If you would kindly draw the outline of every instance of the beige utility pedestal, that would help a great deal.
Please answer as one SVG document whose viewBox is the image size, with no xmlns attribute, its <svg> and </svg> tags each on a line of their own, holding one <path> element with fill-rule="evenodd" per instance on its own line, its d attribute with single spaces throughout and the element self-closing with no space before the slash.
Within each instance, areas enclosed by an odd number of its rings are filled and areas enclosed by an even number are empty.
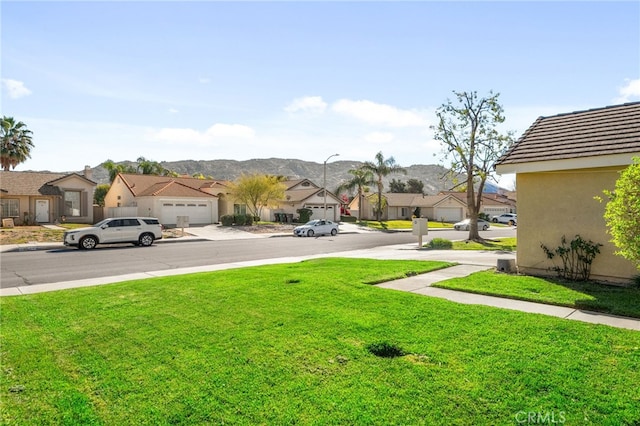
<svg viewBox="0 0 640 426">
<path fill-rule="evenodd" d="M 418 242 L 419 248 L 422 248 L 422 239 L 423 235 L 428 235 L 428 219 L 424 218 L 414 218 L 412 221 L 412 234 L 418 236 Z"/>
</svg>

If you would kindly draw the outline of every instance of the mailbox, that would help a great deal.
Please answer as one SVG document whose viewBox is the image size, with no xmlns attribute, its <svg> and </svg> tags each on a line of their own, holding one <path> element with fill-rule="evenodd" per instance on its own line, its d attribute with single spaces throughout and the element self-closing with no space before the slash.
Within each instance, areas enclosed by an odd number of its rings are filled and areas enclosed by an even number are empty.
<svg viewBox="0 0 640 426">
<path fill-rule="evenodd" d="M 189 226 L 189 216 L 177 216 L 177 222 L 176 226 L 179 228 L 188 228 Z"/>
<path fill-rule="evenodd" d="M 422 235 L 427 235 L 428 233 L 428 219 L 424 218 L 414 218 L 412 221 L 412 234 L 415 235 L 421 236 Z"/>
</svg>

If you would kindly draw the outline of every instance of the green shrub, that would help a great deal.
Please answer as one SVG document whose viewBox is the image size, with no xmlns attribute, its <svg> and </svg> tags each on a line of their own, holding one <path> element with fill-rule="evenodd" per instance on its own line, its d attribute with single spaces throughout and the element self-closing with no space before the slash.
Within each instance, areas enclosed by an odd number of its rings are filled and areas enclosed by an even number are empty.
<svg viewBox="0 0 640 426">
<path fill-rule="evenodd" d="M 442 238 L 433 238 L 427 245 L 428 248 L 433 249 L 452 249 L 453 245 L 452 241 Z"/>
<path fill-rule="evenodd" d="M 576 235 L 574 239 L 568 243 L 564 234 L 561 239 L 561 245 L 554 249 L 550 249 L 543 244 L 540 244 L 548 259 L 552 260 L 557 256 L 562 260 L 562 267 L 556 265 L 548 270 L 556 271 L 559 277 L 574 281 L 585 281 L 589 280 L 591 269 L 591 265 L 596 255 L 600 253 L 599 247 L 603 245 L 589 240 L 584 240 L 580 235 Z"/>
<path fill-rule="evenodd" d="M 223 226 L 232 226 L 234 222 L 234 216 L 232 215 L 223 215 L 220 219 L 221 222 Z"/>
<path fill-rule="evenodd" d="M 299 215 L 299 222 L 301 223 L 305 223 L 309 221 L 313 213 L 312 209 L 306 208 L 300 208 L 302 209 L 297 209 L 296 211 Z"/>
</svg>

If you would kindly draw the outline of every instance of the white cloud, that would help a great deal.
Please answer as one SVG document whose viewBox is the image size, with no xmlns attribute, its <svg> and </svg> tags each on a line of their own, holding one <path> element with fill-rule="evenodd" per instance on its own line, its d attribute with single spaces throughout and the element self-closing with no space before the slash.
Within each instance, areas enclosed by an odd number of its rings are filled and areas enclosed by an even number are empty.
<svg viewBox="0 0 640 426">
<path fill-rule="evenodd" d="M 630 80 L 632 79 L 625 79 L 626 85 L 619 88 L 619 97 L 614 99 L 614 103 L 624 103 L 639 99 L 640 99 L 640 79 Z"/>
<path fill-rule="evenodd" d="M 371 143 L 378 144 L 389 143 L 394 140 L 394 134 L 387 132 L 373 132 L 364 136 L 364 140 Z"/>
<path fill-rule="evenodd" d="M 200 79 L 199 77 L 199 83 L 204 84 L 208 84 L 212 81 L 210 79 L 205 77 L 201 77 Z"/>
<path fill-rule="evenodd" d="M 167 111 L 172 114 L 176 114 L 179 113 L 179 110 L 174 108 L 171 108 Z"/>
<path fill-rule="evenodd" d="M 332 105 L 332 110 L 338 113 L 356 118 L 369 124 L 393 127 L 416 127 L 429 125 L 427 119 L 415 110 L 402 110 L 392 106 L 384 104 L 380 104 L 366 100 L 355 101 L 346 99 L 341 99 Z"/>
<path fill-rule="evenodd" d="M 323 101 L 322 97 L 318 96 L 307 96 L 309 97 L 296 98 L 288 105 L 284 109 L 285 111 L 291 113 L 300 112 L 323 113 L 327 107 L 327 103 Z"/>
<path fill-rule="evenodd" d="M 2 78 L 2 86 L 6 91 L 8 95 L 11 99 L 17 99 L 26 96 L 31 95 L 32 91 L 25 87 L 23 82 L 11 79 L 6 79 Z"/>
<path fill-rule="evenodd" d="M 255 131 L 251 128 L 247 126 L 235 124 L 228 124 L 216 123 L 203 132 L 188 128 L 165 128 L 155 131 L 150 132 L 147 137 L 150 140 L 163 142 L 171 144 L 198 145 L 204 146 L 209 145 L 213 145 L 224 140 L 233 139 L 250 139 L 254 137 Z"/>
<path fill-rule="evenodd" d="M 227 124 L 217 123 L 207 129 L 206 134 L 214 138 L 240 138 L 244 139 L 253 138 L 255 134 L 254 130 L 248 126 L 235 124 Z"/>
</svg>

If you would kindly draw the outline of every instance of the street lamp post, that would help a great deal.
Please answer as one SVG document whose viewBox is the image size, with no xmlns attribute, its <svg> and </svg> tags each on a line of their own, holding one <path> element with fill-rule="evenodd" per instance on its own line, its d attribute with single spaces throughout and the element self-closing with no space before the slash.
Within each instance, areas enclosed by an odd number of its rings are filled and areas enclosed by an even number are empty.
<svg viewBox="0 0 640 426">
<path fill-rule="evenodd" d="M 324 207 L 324 219 L 326 220 L 327 201 L 326 200 L 326 166 L 329 159 L 336 156 L 340 155 L 336 153 L 328 157 L 324 162 L 324 168 L 323 187 Z M 335 221 L 335 216 L 334 219 Z"/>
</svg>

